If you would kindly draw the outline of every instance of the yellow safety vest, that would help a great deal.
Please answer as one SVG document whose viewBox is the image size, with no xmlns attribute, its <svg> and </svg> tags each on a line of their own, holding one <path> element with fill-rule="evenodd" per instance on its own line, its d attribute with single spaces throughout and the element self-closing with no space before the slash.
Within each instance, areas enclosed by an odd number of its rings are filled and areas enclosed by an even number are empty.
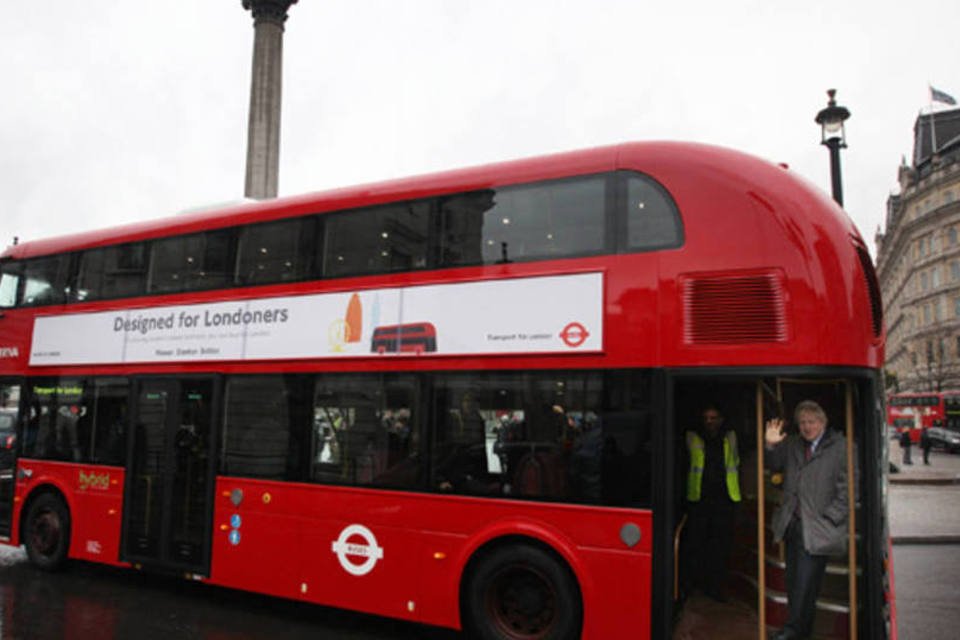
<svg viewBox="0 0 960 640">
<path fill-rule="evenodd" d="M 690 466 L 687 484 L 687 501 L 698 502 L 701 498 L 702 479 L 705 465 L 705 442 L 698 433 L 691 431 L 686 436 L 687 444 L 690 455 Z M 726 483 L 729 496 L 733 502 L 741 502 L 738 471 L 739 461 L 735 431 L 726 431 L 723 441 L 724 463 L 726 471 Z"/>
</svg>

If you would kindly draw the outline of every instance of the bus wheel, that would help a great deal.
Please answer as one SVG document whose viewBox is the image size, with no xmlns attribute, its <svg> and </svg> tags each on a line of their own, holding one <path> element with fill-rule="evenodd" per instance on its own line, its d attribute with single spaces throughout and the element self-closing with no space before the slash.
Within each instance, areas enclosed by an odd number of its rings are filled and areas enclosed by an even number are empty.
<svg viewBox="0 0 960 640">
<path fill-rule="evenodd" d="M 485 640 L 556 640 L 580 637 L 582 613 L 579 590 L 570 570 L 546 550 L 529 544 L 514 544 L 497 548 L 480 558 L 467 583 L 463 608 L 465 628 L 471 636 Z"/>
<path fill-rule="evenodd" d="M 23 537 L 29 559 L 36 566 L 44 570 L 54 571 L 63 567 L 69 550 L 70 529 L 70 514 L 62 499 L 52 493 L 46 493 L 36 498 L 30 505 L 24 525 Z"/>
</svg>

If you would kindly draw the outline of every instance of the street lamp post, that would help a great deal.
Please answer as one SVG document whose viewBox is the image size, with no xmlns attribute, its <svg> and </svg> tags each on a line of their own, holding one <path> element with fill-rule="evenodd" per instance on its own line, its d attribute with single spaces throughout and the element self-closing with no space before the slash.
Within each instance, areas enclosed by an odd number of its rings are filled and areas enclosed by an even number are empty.
<svg viewBox="0 0 960 640">
<path fill-rule="evenodd" d="M 827 107 L 821 110 L 814 120 L 821 125 L 822 133 L 822 144 L 828 147 L 830 151 L 830 161 L 833 199 L 842 207 L 843 205 L 843 198 L 840 167 L 840 149 L 847 147 L 845 136 L 845 128 L 844 123 L 851 115 L 848 109 L 842 106 L 838 106 L 835 99 L 836 89 L 829 89 L 827 93 L 829 98 Z"/>
</svg>

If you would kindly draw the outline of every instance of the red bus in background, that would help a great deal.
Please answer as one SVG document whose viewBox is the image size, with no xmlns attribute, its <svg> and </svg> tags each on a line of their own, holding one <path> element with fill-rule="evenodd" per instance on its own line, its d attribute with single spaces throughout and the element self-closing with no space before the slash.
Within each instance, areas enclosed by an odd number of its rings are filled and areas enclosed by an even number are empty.
<svg viewBox="0 0 960 640">
<path fill-rule="evenodd" d="M 75 558 L 138 570 L 175 572 L 190 580 L 457 629 L 482 638 L 669 638 L 699 624 L 758 636 L 785 622 L 783 566 L 766 560 L 768 544 L 757 538 L 773 508 L 762 495 L 769 479 L 753 464 L 765 419 L 789 415 L 802 399 L 817 400 L 858 457 L 860 495 L 851 496 L 853 554 L 834 559 L 817 616 L 817 637 L 893 639 L 884 477 L 887 441 L 880 435 L 884 336 L 879 292 L 866 246 L 844 211 L 785 168 L 733 151 L 693 143 L 631 143 L 252 204 L 15 245 L 0 255 L 0 397 L 12 447 L 0 470 L 0 535 L 7 544 L 24 544 L 31 562 L 52 570 Z M 685 434 L 706 402 L 720 404 L 739 441 L 745 516 L 737 529 L 729 608 L 674 598 L 683 531 Z"/>
<path fill-rule="evenodd" d="M 887 399 L 887 424 L 898 432 L 909 428 L 912 442 L 919 442 L 921 429 L 932 427 L 946 427 L 960 430 L 960 391 L 951 390 L 936 392 L 906 392 L 891 394 Z"/>
</svg>

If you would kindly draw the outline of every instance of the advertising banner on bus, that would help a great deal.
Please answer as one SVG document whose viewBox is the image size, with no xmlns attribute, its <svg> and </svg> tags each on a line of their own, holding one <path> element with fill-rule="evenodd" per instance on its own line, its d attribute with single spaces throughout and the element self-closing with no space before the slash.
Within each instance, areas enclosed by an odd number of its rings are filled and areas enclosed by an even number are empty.
<svg viewBox="0 0 960 640">
<path fill-rule="evenodd" d="M 38 317 L 35 321 L 30 357 L 31 366 L 311 358 L 437 354 L 441 355 L 596 352 L 603 350 L 603 273 L 588 273 L 329 293 Z"/>
</svg>

